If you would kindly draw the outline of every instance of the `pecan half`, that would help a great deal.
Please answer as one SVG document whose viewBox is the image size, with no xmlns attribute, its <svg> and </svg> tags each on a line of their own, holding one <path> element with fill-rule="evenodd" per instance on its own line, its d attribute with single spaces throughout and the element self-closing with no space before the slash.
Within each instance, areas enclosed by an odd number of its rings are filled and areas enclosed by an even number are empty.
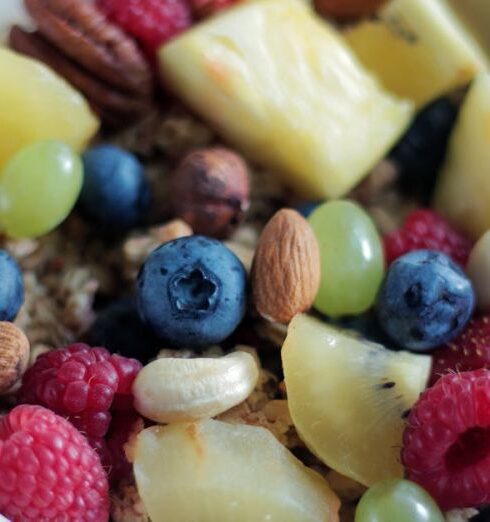
<svg viewBox="0 0 490 522">
<path fill-rule="evenodd" d="M 25 0 L 26 8 L 37 24 L 40 33 L 56 47 L 96 76 L 118 89 L 143 96 L 150 94 L 152 89 L 152 78 L 150 69 L 134 42 L 120 29 L 108 21 L 95 5 L 88 2 L 77 0 Z"/>
</svg>

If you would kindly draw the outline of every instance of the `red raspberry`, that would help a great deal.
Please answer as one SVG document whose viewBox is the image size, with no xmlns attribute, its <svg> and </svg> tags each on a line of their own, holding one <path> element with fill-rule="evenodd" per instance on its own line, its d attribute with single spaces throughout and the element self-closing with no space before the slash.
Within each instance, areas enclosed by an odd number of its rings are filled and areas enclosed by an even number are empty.
<svg viewBox="0 0 490 522">
<path fill-rule="evenodd" d="M 137 361 L 117 355 L 112 355 L 104 348 L 93 348 L 81 343 L 70 345 L 70 346 L 42 354 L 24 375 L 21 388 L 18 396 L 19 402 L 42 405 L 67 418 L 82 432 L 89 437 L 103 437 L 108 430 L 111 418 L 110 409 L 114 401 L 119 409 L 132 406 L 131 385 L 142 365 Z"/>
<path fill-rule="evenodd" d="M 434 386 L 425 391 L 412 409 L 403 438 L 402 460 L 409 478 L 423 487 L 433 496 L 443 510 L 479 505 L 490 503 L 490 371 L 485 369 L 475 371 L 444 375 Z"/>
<path fill-rule="evenodd" d="M 26 405 L 22 405 L 15 408 L 0 420 L 0 512 L 14 522 L 53 521 L 107 522 L 109 515 L 109 489 L 106 477 L 99 458 L 83 436 L 69 422 L 43 407 Z"/>
<path fill-rule="evenodd" d="M 412 212 L 407 218 L 403 228 L 384 237 L 385 254 L 388 266 L 400 256 L 415 250 L 428 249 L 443 252 L 463 267 L 465 266 L 472 247 L 472 242 L 467 238 L 452 228 L 446 220 L 430 209 L 420 209 Z"/>
<path fill-rule="evenodd" d="M 194 13 L 198 18 L 203 18 L 215 13 L 219 11 L 230 7 L 238 2 L 240 0 L 190 0 L 191 5 Z"/>
<path fill-rule="evenodd" d="M 490 369 L 490 315 L 485 315 L 480 317 L 472 319 L 463 332 L 457 338 L 433 352 L 433 361 L 431 378 L 430 383 L 432 384 L 438 380 L 441 375 L 450 372 L 458 372 L 475 370 L 483 368 Z"/>
<path fill-rule="evenodd" d="M 97 4 L 108 18 L 139 41 L 150 57 L 154 58 L 157 49 L 163 44 L 187 28 L 191 25 L 191 11 L 187 0 L 97 0 Z"/>
</svg>

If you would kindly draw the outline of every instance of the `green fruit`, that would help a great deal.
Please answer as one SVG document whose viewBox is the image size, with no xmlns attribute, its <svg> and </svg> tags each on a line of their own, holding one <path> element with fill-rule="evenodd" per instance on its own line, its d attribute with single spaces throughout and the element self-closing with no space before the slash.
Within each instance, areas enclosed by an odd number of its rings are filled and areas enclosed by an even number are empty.
<svg viewBox="0 0 490 522">
<path fill-rule="evenodd" d="M 354 338 L 343 332 L 306 315 L 297 315 L 290 324 L 287 337 L 282 349 L 282 358 L 290 413 L 300 435 L 311 450 L 327 465 L 340 473 L 368 486 L 381 480 L 403 477 L 403 470 L 400 460 L 400 451 L 407 413 L 426 386 L 432 361 L 429 356 L 388 350 L 382 346 Z"/>
<path fill-rule="evenodd" d="M 74 206 L 80 192 L 83 180 L 83 167 L 80 157 L 68 146 L 58 141 L 51 140 L 34 143 L 22 149 L 12 157 L 0 174 L 0 228 L 10 237 L 35 237 L 48 232 L 64 220 Z"/>
<path fill-rule="evenodd" d="M 363 209 L 356 204 L 345 200 L 340 200 L 322 204 L 310 215 L 309 220 L 319 243 L 321 260 L 321 284 L 314 305 L 320 311 L 331 316 L 361 314 L 373 305 L 384 275 L 384 253 L 379 235 L 373 222 Z"/>
<path fill-rule="evenodd" d="M 414 483 L 406 480 L 388 480 L 374 485 L 363 496 L 356 510 L 355 522 L 444 522 L 444 518 L 436 503 L 426 491 Z"/>
</svg>

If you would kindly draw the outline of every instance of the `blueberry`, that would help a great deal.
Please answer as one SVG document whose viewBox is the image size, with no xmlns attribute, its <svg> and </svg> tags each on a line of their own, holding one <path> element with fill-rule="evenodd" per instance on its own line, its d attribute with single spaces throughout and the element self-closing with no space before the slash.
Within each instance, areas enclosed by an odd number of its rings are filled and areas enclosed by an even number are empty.
<svg viewBox="0 0 490 522">
<path fill-rule="evenodd" d="M 141 321 L 137 309 L 135 299 L 131 297 L 124 297 L 113 302 L 99 312 L 95 321 L 88 334 L 88 339 L 91 345 L 105 347 L 110 351 L 128 357 L 135 358 L 144 363 L 156 356 L 159 342 L 149 328 Z"/>
<path fill-rule="evenodd" d="M 22 272 L 17 262 L 5 250 L 0 250 L 0 321 L 10 321 L 14 320 L 20 308 L 24 301 L 24 286 Z"/>
<path fill-rule="evenodd" d="M 83 155 L 84 169 L 84 181 L 79 201 L 80 208 L 86 217 L 104 229 L 126 230 L 141 222 L 149 207 L 150 199 L 150 189 L 141 164 L 134 155 L 117 147 L 109 145 L 102 145 L 89 150 Z"/>
<path fill-rule="evenodd" d="M 192 236 L 175 240 L 164 244 L 151 253 L 145 262 L 138 277 L 138 307 L 141 318 L 151 327 L 158 336 L 174 346 L 194 347 L 221 342 L 233 332 L 244 316 L 246 304 L 246 273 L 242 264 L 234 254 L 219 241 L 200 236 Z"/>
<path fill-rule="evenodd" d="M 429 350 L 449 341 L 459 333 L 470 319 L 475 305 L 475 295 L 470 281 L 459 267 L 447 256 L 439 252 L 427 250 L 420 250 L 411 252 L 399 258 L 391 265 L 378 297 L 377 308 L 377 315 L 381 326 L 393 341 L 405 348 L 417 351 Z"/>
<path fill-rule="evenodd" d="M 425 202 L 429 201 L 436 181 L 437 175 L 445 156 L 448 140 L 457 117 L 458 111 L 454 103 L 447 98 L 439 98 L 422 109 L 417 115 L 408 131 L 391 151 L 390 158 L 394 160 L 400 169 L 400 186 L 406 192 L 420 196 Z"/>
</svg>

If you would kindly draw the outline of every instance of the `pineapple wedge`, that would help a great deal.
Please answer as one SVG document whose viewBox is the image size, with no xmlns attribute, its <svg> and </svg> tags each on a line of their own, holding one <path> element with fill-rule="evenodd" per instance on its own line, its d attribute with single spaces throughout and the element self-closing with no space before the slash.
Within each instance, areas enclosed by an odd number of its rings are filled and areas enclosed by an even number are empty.
<svg viewBox="0 0 490 522">
<path fill-rule="evenodd" d="M 4 165 L 14 153 L 25 146 L 37 141 L 48 139 L 58 139 L 68 144 L 78 151 L 82 150 L 99 129 L 99 120 L 92 112 L 86 100 L 67 82 L 42 63 L 9 50 L 0 47 L 0 129 L 0 168 Z"/>
<path fill-rule="evenodd" d="M 163 78 L 181 98 L 212 124 L 226 138 L 251 158 L 282 174 L 286 182 L 304 196 L 316 199 L 339 197 L 351 189 L 387 151 L 407 127 L 412 113 L 411 103 L 393 97 L 382 90 L 371 76 L 364 71 L 336 31 L 316 16 L 307 4 L 300 0 L 257 0 L 242 4 L 196 27 L 161 48 L 159 58 Z"/>
<path fill-rule="evenodd" d="M 152 522 L 244 522 L 259 521 L 282 522 L 338 522 L 339 500 L 322 477 L 306 467 L 278 442 L 270 432 L 263 428 L 238 424 L 234 425 L 213 420 L 194 423 L 171 424 L 165 427 L 151 427 L 138 434 L 134 456 L 134 469 L 138 490 Z"/>
<path fill-rule="evenodd" d="M 439 177 L 435 193 L 435 205 L 438 211 L 449 219 L 459 228 L 475 240 L 490 227 L 490 74 L 486 73 L 477 78 L 466 97 L 450 141 L 445 163 Z"/>
<path fill-rule="evenodd" d="M 345 32 L 345 37 L 364 65 L 378 76 L 386 88 L 400 96 L 412 99 L 419 107 L 454 88 L 468 84 L 478 73 L 488 69 L 489 63 L 483 51 L 477 42 L 445 0 L 393 0 L 379 12 L 379 20 L 365 21 Z"/>
</svg>

